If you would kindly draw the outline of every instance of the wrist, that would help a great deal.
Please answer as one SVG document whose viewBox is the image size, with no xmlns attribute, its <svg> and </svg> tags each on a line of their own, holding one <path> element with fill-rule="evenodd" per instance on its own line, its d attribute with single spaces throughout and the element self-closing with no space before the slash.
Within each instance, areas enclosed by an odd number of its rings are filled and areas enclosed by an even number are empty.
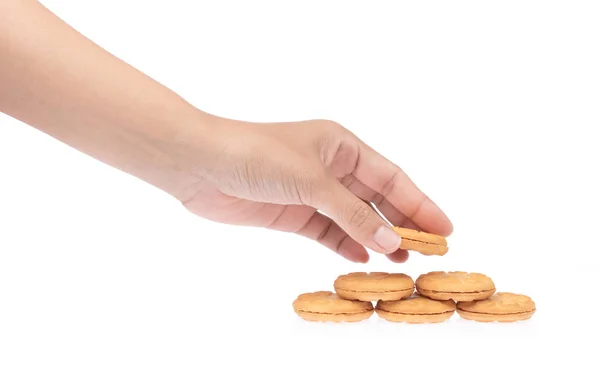
<svg viewBox="0 0 600 376">
<path fill-rule="evenodd" d="M 196 193 L 199 185 L 203 180 L 208 178 L 208 173 L 212 168 L 219 153 L 219 148 L 223 147 L 222 142 L 224 130 L 229 125 L 227 120 L 194 109 L 173 120 L 168 126 L 169 132 L 163 132 L 161 136 L 151 141 L 150 148 L 154 148 L 156 152 L 149 162 L 148 171 L 144 172 L 140 171 L 144 176 L 139 176 L 145 181 L 157 187 L 182 202 L 187 200 Z"/>
</svg>

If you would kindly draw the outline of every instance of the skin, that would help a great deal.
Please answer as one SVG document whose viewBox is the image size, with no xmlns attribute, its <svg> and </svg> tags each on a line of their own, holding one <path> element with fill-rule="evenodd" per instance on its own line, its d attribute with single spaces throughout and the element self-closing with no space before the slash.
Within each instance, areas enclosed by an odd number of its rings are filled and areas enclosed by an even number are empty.
<svg viewBox="0 0 600 376">
<path fill-rule="evenodd" d="M 223 118 L 198 109 L 170 90 L 104 50 L 73 29 L 36 1 L 28 0 L 0 0 L 0 111 L 19 120 L 88 155 L 159 188 L 176 199 L 191 212 L 213 221 L 244 226 L 256 226 L 298 234 L 315 240 L 353 262 L 366 262 L 369 258 L 368 249 L 385 254 L 393 262 L 405 262 L 408 256 L 388 224 L 370 205 L 375 205 L 392 225 L 418 229 L 445 236 L 452 232 L 452 225 L 445 215 L 400 168 L 382 156 L 341 125 L 329 120 L 312 120 L 282 123 L 255 123 Z"/>
</svg>

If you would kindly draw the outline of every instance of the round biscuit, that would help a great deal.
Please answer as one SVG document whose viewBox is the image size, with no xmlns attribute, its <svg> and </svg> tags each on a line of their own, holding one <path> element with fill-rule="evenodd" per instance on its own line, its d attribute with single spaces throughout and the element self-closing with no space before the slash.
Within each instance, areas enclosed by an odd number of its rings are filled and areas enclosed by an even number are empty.
<svg viewBox="0 0 600 376">
<path fill-rule="evenodd" d="M 388 321 L 394 322 L 415 323 L 438 323 L 448 320 L 455 312 L 456 305 L 453 300 L 441 301 L 432 300 L 414 293 L 412 296 L 407 299 L 400 301 L 379 301 L 375 308 L 377 315 Z"/>
<path fill-rule="evenodd" d="M 456 303 L 452 300 L 446 300 L 444 301 L 429 299 L 418 294 L 414 294 L 406 299 L 399 301 L 381 301 L 377 302 L 376 309 L 378 309 L 394 313 L 403 314 L 421 314 L 425 315 L 432 314 L 440 314 L 454 311 L 456 308 Z"/>
<path fill-rule="evenodd" d="M 495 283 L 487 276 L 480 273 L 457 272 L 459 271 L 447 272 L 436 271 L 420 275 L 416 281 L 416 290 L 422 295 L 432 299 L 441 300 L 452 299 L 456 301 L 468 301 L 487 298 L 495 292 Z"/>
<path fill-rule="evenodd" d="M 483 300 L 468 302 L 459 302 L 456 307 L 461 317 L 472 320 L 489 322 L 493 321 L 508 322 L 528 319 L 532 317 L 536 310 L 535 302 L 528 296 L 520 294 L 505 292 L 499 292 L 487 299 Z"/>
<path fill-rule="evenodd" d="M 327 291 L 319 291 L 315 292 L 301 294 L 293 302 L 293 308 L 297 315 L 306 320 L 313 321 L 331 321 L 335 322 L 350 321 L 359 321 L 372 315 L 374 309 L 372 302 L 352 301 L 343 299 L 333 292 Z"/>
<path fill-rule="evenodd" d="M 339 276 L 334 282 L 334 288 L 336 292 L 341 298 L 351 300 L 371 301 L 386 300 L 397 300 L 405 298 L 411 295 L 414 290 L 414 280 L 408 275 L 401 273 L 396 273 L 374 272 L 369 273 L 361 272 L 356 272 Z"/>
<path fill-rule="evenodd" d="M 394 226 L 393 230 L 403 239 L 400 245 L 400 249 L 404 249 L 418 252 L 425 255 L 445 255 L 448 251 L 448 247 L 446 238 L 438 235 L 416 230 Z"/>
</svg>

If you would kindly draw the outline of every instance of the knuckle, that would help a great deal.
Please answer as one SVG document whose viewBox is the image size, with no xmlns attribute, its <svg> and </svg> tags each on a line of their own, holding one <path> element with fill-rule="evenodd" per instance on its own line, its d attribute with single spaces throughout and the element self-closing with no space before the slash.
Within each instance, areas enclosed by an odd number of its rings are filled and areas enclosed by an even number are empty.
<svg viewBox="0 0 600 376">
<path fill-rule="evenodd" d="M 314 125 L 323 138 L 325 139 L 338 138 L 343 129 L 342 125 L 334 121 L 330 120 L 319 120 L 314 123 Z"/>
<path fill-rule="evenodd" d="M 387 196 L 395 189 L 398 177 L 399 177 L 400 170 L 396 168 L 396 170 L 392 175 L 388 181 L 386 182 L 381 190 L 383 196 Z"/>
<path fill-rule="evenodd" d="M 360 228 L 364 226 L 364 225 L 369 219 L 372 214 L 370 209 L 362 202 L 358 201 L 353 203 L 349 206 L 348 213 L 348 224 L 354 228 Z"/>
<path fill-rule="evenodd" d="M 316 239 L 318 242 L 322 242 L 325 238 L 326 239 L 329 234 L 331 229 L 332 229 L 334 223 L 331 219 L 328 224 L 325 227 L 318 235 Z"/>
<path fill-rule="evenodd" d="M 320 161 L 326 166 L 330 165 L 340 150 L 347 146 L 348 134 L 343 127 L 343 126 L 333 121 L 327 120 L 322 120 L 317 123 L 318 130 L 315 134 L 315 143 L 319 153 Z"/>
<path fill-rule="evenodd" d="M 343 127 L 339 123 L 332 120 L 323 120 L 324 126 L 329 129 L 336 130 L 342 129 Z"/>
<path fill-rule="evenodd" d="M 357 180 L 354 174 L 348 174 L 341 179 L 340 182 L 344 187 L 348 188 L 352 186 L 356 181 Z"/>
</svg>

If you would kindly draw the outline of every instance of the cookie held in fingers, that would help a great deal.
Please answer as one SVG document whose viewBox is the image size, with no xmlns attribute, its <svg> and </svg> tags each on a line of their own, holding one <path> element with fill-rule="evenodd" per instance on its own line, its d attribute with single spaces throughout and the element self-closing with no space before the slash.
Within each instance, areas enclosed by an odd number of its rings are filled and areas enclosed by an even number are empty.
<svg viewBox="0 0 600 376">
<path fill-rule="evenodd" d="M 368 302 L 382 300 L 382 301 L 403 299 L 409 297 L 414 291 L 414 280 L 408 275 L 401 273 L 396 273 L 374 272 L 369 273 L 361 272 L 356 272 L 339 276 L 334 283 L 334 288 L 336 292 L 341 298 L 349 300 L 367 301 Z"/>
<path fill-rule="evenodd" d="M 446 300 L 451 299 L 457 302 L 462 301 L 469 301 L 486 299 L 493 295 L 496 290 L 494 282 L 486 275 L 479 273 L 455 272 L 432 272 L 419 276 L 416 281 L 416 290 L 421 295 L 436 300 Z"/>
<path fill-rule="evenodd" d="M 445 255 L 448 251 L 448 247 L 446 238 L 442 236 L 411 229 L 399 227 L 395 226 L 393 229 L 402 239 L 400 246 L 403 249 L 415 251 L 425 255 Z"/>
<path fill-rule="evenodd" d="M 503 292 L 499 292 L 487 299 L 478 301 L 466 302 L 459 302 L 457 305 L 457 311 L 460 316 L 465 319 L 483 322 L 511 322 L 530 319 L 536 311 L 536 307 L 534 301 L 529 297 L 525 295 Z"/>
<path fill-rule="evenodd" d="M 318 292 L 307 293 L 299 295 L 293 303 L 294 310 L 298 316 L 307 321 L 334 322 L 356 322 L 368 319 L 373 314 L 374 310 L 372 303 L 370 302 L 351 301 L 342 299 L 336 294 L 328 291 L 316 291 Z"/>
<path fill-rule="evenodd" d="M 420 296 L 419 294 L 414 294 L 407 299 L 398 301 L 379 301 L 375 309 L 378 316 L 388 321 L 395 322 L 400 322 L 416 324 L 423 323 L 438 323 L 448 320 L 454 314 L 456 307 L 455 302 L 451 300 L 439 301 Z"/>
</svg>

